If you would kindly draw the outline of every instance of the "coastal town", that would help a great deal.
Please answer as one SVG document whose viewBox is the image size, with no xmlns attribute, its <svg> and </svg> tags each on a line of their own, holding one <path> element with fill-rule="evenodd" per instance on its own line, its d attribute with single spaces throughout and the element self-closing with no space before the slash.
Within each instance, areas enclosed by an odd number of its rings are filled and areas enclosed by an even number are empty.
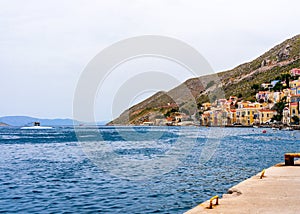
<svg viewBox="0 0 300 214">
<path fill-rule="evenodd" d="M 242 95 L 235 96 L 231 96 L 227 99 L 217 99 L 212 102 L 207 102 L 199 104 L 197 114 L 190 115 L 180 110 L 172 112 L 164 118 L 151 120 L 147 119 L 140 125 L 167 125 L 182 126 L 189 125 L 212 126 L 274 126 L 278 125 L 285 126 L 299 125 L 299 113 L 300 91 L 300 68 L 294 68 L 289 71 L 282 73 L 275 79 L 265 83 L 259 84 L 261 85 L 255 84 L 250 89 L 254 91 L 252 100 L 247 100 L 243 99 Z"/>
</svg>

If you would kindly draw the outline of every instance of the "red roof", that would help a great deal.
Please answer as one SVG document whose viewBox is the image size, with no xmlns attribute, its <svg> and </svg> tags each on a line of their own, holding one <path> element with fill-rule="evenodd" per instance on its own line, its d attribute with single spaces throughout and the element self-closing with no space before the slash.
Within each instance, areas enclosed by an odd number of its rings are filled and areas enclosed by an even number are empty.
<svg viewBox="0 0 300 214">
<path fill-rule="evenodd" d="M 174 119 L 170 117 L 167 117 L 166 120 L 168 121 L 172 121 Z"/>
<path fill-rule="evenodd" d="M 248 107 L 243 107 L 243 109 L 259 109 L 257 107 L 253 106 L 254 107 L 246 106 Z"/>
<path fill-rule="evenodd" d="M 258 111 L 262 112 L 275 112 L 277 111 L 266 109 L 262 109 Z"/>
<path fill-rule="evenodd" d="M 269 94 L 271 92 L 267 91 L 259 91 L 258 94 Z"/>
<path fill-rule="evenodd" d="M 289 72 L 294 73 L 300 73 L 300 69 L 298 68 L 294 68 Z"/>
</svg>

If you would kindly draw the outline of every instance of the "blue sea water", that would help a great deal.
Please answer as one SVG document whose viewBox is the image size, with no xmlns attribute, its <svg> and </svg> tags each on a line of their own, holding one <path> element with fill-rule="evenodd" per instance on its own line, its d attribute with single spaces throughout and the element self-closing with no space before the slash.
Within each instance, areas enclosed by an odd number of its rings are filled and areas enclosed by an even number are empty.
<svg viewBox="0 0 300 214">
<path fill-rule="evenodd" d="M 15 213 L 92 213 L 96 212 L 105 213 L 182 213 L 217 194 L 222 195 L 232 186 L 270 166 L 283 161 L 284 152 L 300 152 L 300 131 L 282 131 L 267 129 L 267 133 L 262 133 L 262 129 L 242 128 L 211 128 L 179 127 L 116 127 L 82 128 L 85 138 L 84 142 L 78 142 L 75 130 L 71 127 L 65 127 L 48 130 L 22 130 L 18 128 L 0 128 L 0 212 Z M 140 174 L 131 173 L 133 169 L 129 164 L 127 169 L 126 160 L 144 161 L 148 163 L 159 158 L 173 155 L 179 155 L 179 163 L 176 157 L 162 164 L 163 168 L 158 168 L 157 174 L 150 173 L 151 163 L 149 167 L 149 175 L 143 167 L 145 177 L 134 177 Z M 120 174 L 115 169 L 119 164 L 108 156 L 97 161 L 97 156 L 105 153 L 92 153 L 86 152 L 86 145 L 101 145 L 100 141 L 112 147 L 115 155 L 125 160 Z M 179 150 L 174 153 L 167 153 L 175 147 Z M 101 139 L 95 140 L 94 136 L 100 133 Z M 105 161 L 105 165 L 100 164 Z M 123 172 L 128 172 L 127 176 Z"/>
</svg>

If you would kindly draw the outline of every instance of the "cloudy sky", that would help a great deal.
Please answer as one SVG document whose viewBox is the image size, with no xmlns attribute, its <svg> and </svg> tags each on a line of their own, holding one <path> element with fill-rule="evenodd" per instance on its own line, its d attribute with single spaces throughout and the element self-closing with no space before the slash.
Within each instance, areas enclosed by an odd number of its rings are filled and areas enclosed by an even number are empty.
<svg viewBox="0 0 300 214">
<path fill-rule="evenodd" d="M 186 0 L 128 0 L 90 1 L 67 0 L 51 1 L 29 0 L 0 0 L 0 96 L 1 100 L 0 111 L 0 116 L 11 115 L 26 115 L 46 118 L 67 117 L 72 117 L 72 109 L 74 92 L 81 73 L 90 60 L 100 51 L 118 41 L 135 36 L 146 35 L 160 35 L 167 36 L 181 40 L 194 47 L 205 57 L 216 72 L 225 70 L 255 58 L 270 48 L 288 38 L 300 33 L 299 26 L 300 15 L 299 10 L 300 4 L 298 0 L 289 0 L 285 1 L 273 0 L 260 1 L 256 0 L 249 1 L 231 0 L 190 1 Z M 110 120 L 109 109 L 105 105 L 97 115 L 97 120 Z M 141 63 L 137 63 L 136 68 L 143 69 Z M 190 76 L 182 75 L 182 81 Z M 113 102 L 109 98 L 106 102 Z M 175 69 L 170 64 L 170 69 Z"/>
</svg>

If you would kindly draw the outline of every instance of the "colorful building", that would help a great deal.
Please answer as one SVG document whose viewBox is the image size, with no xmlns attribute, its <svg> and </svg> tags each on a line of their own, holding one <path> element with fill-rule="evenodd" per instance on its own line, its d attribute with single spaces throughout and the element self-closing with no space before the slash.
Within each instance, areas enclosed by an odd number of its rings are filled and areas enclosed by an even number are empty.
<svg viewBox="0 0 300 214">
<path fill-rule="evenodd" d="M 205 110 L 205 111 L 210 109 L 211 107 L 211 103 L 207 102 L 202 104 L 203 110 Z"/>
<path fill-rule="evenodd" d="M 300 69 L 298 68 L 293 68 L 290 72 L 291 76 L 300 76 Z"/>
<path fill-rule="evenodd" d="M 283 110 L 283 114 L 282 123 L 288 125 L 290 124 L 290 109 L 287 107 L 286 106 Z"/>
<path fill-rule="evenodd" d="M 268 96 L 268 101 L 271 102 L 275 103 L 280 102 L 280 101 L 284 96 L 283 92 L 270 92 Z"/>
<path fill-rule="evenodd" d="M 299 117 L 299 102 L 294 102 L 290 103 L 290 117 L 293 118 L 291 117 L 295 116 Z"/>
<path fill-rule="evenodd" d="M 288 97 L 291 95 L 291 89 L 287 88 L 288 89 L 283 89 L 282 93 L 283 91 L 283 93 L 281 98 L 285 96 Z"/>
<path fill-rule="evenodd" d="M 300 102 L 300 94 L 296 94 L 298 95 L 291 95 L 290 97 L 290 101 L 289 102 L 293 103 L 297 103 Z"/>
<path fill-rule="evenodd" d="M 230 109 L 230 113 L 229 116 L 230 120 L 229 124 L 233 124 L 237 122 L 236 109 Z"/>
<path fill-rule="evenodd" d="M 239 109 L 236 109 L 237 121 L 237 122 L 242 124 L 243 125 L 252 125 L 259 122 L 258 117 L 259 119 L 259 113 L 260 107 L 252 106 L 254 107 L 247 107 Z"/>
<path fill-rule="evenodd" d="M 300 86 L 293 88 L 291 88 L 291 94 L 294 95 L 299 95 L 300 93 Z"/>
<path fill-rule="evenodd" d="M 262 124 L 269 123 L 274 115 L 276 115 L 277 112 L 272 110 L 266 109 L 263 109 L 259 110 L 259 123 Z"/>
<path fill-rule="evenodd" d="M 209 111 L 207 111 L 202 114 L 200 119 L 202 120 L 200 121 L 201 125 L 206 126 L 210 126 L 211 124 L 211 118 L 210 114 L 211 115 Z"/>
<path fill-rule="evenodd" d="M 296 79 L 298 80 L 294 80 L 290 82 L 290 88 L 295 88 L 300 86 L 300 79 Z"/>
<path fill-rule="evenodd" d="M 259 91 L 256 95 L 256 100 L 258 101 L 263 100 L 263 102 L 267 102 L 269 98 L 269 94 L 272 92 L 266 91 Z"/>
</svg>

